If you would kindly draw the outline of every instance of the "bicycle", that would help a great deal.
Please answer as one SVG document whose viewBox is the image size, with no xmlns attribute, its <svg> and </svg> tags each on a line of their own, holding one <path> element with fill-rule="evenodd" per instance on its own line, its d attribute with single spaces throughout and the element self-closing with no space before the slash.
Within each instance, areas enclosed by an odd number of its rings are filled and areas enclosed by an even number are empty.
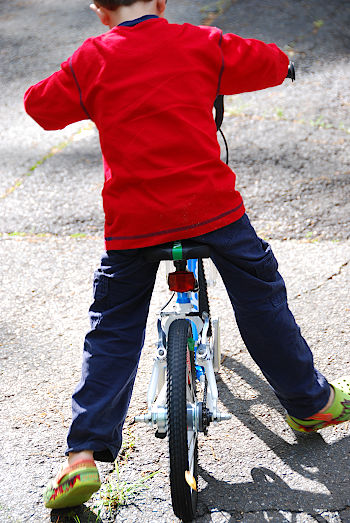
<svg viewBox="0 0 350 523">
<path fill-rule="evenodd" d="M 231 415 L 221 412 L 218 408 L 218 392 L 215 373 L 219 371 L 221 357 L 219 319 L 211 319 L 203 259 L 210 258 L 210 249 L 208 245 L 197 243 L 193 240 L 183 240 L 144 249 L 145 262 L 173 261 L 175 271 L 168 274 L 168 285 L 173 294 L 160 311 L 157 323 L 158 339 L 151 378 L 147 394 L 147 413 L 135 417 L 135 422 L 144 422 L 156 429 L 155 436 L 162 439 L 168 435 L 170 470 L 169 475 L 173 512 L 181 521 L 192 521 L 195 517 L 197 501 L 198 461 L 198 436 L 200 432 L 207 436 L 209 424 L 231 419 Z M 224 111 L 223 97 L 219 95 L 215 101 L 215 118 L 217 129 L 223 137 L 226 149 L 226 163 L 228 163 L 228 147 L 221 129 Z M 295 79 L 294 63 L 290 62 L 287 78 Z M 165 310 L 176 294 L 176 309 L 170 311 Z"/>
<path fill-rule="evenodd" d="M 168 434 L 170 466 L 170 484 L 173 509 L 176 516 L 184 521 L 191 521 L 195 516 L 197 500 L 198 458 L 198 435 L 200 431 L 206 435 L 210 424 L 229 419 L 231 415 L 218 411 L 218 390 L 216 384 L 215 372 L 220 369 L 219 319 L 211 320 L 203 260 L 211 256 L 209 247 L 190 240 L 185 240 L 145 249 L 145 260 L 150 261 L 173 260 L 175 271 L 168 274 L 169 288 L 174 294 L 160 312 L 158 320 L 158 339 L 153 369 L 147 395 L 148 413 L 136 417 L 134 421 L 145 422 L 156 429 L 155 437 L 164 438 Z M 171 311 L 165 310 L 176 292 L 177 309 Z"/>
</svg>

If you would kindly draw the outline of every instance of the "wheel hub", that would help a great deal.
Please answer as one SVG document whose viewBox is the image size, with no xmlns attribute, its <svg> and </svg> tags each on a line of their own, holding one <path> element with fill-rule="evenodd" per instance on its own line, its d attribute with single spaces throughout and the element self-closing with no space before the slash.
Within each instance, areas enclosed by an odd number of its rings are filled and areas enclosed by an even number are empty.
<svg viewBox="0 0 350 523">
<path fill-rule="evenodd" d="M 199 402 L 198 405 L 198 428 L 199 431 L 204 433 L 206 436 L 208 432 L 208 428 L 212 420 L 212 415 L 209 410 L 203 403 L 204 402 Z"/>
</svg>

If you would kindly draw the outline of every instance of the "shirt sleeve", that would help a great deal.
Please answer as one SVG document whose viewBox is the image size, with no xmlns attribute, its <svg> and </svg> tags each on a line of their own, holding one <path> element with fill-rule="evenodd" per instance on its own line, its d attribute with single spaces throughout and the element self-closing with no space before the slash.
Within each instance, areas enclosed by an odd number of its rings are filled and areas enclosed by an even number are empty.
<svg viewBox="0 0 350 523">
<path fill-rule="evenodd" d="M 72 57 L 61 64 L 61 69 L 27 90 L 24 96 L 24 104 L 26 112 L 42 127 L 46 130 L 55 130 L 62 129 L 71 123 L 90 118 L 89 114 L 83 103 L 81 90 L 74 71 L 72 63 Z"/>
<path fill-rule="evenodd" d="M 222 55 L 222 64 L 219 87 L 219 94 L 227 95 L 259 90 L 275 86 L 281 84 L 286 77 L 288 70 L 289 60 L 288 56 L 284 53 L 274 44 L 267 44 L 261 41 L 253 39 L 245 39 L 233 34 L 226 34 L 222 36 L 220 44 Z"/>
</svg>

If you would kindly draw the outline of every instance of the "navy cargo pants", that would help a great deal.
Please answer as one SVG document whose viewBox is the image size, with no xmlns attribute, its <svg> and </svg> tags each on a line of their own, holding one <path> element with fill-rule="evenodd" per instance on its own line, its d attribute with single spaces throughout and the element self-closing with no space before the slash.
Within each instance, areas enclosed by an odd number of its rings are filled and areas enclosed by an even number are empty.
<svg viewBox="0 0 350 523">
<path fill-rule="evenodd" d="M 73 417 L 68 436 L 68 451 L 93 450 L 95 459 L 102 461 L 114 461 L 121 446 L 121 433 L 129 404 L 145 334 L 145 327 L 158 264 L 144 262 L 140 248 L 132 250 L 109 251 L 102 257 L 101 266 L 96 272 L 94 278 L 94 301 L 90 309 L 91 328 L 85 339 L 81 380 L 73 395 L 72 404 Z M 281 403 L 290 414 L 300 418 L 311 416 L 325 406 L 329 396 L 329 383 L 314 367 L 312 354 L 297 325 L 288 307 L 284 281 L 277 270 L 277 262 L 269 245 L 258 237 L 245 214 L 241 219 L 221 229 L 196 237 L 196 241 L 206 243 L 211 247 L 213 260 L 224 282 L 234 310 L 237 323 L 246 347 L 272 387 Z"/>
</svg>

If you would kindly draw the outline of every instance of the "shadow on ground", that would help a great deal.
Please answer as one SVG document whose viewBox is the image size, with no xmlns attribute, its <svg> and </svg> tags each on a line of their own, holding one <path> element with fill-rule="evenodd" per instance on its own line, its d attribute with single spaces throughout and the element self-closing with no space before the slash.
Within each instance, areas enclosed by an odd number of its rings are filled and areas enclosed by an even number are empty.
<svg viewBox="0 0 350 523">
<path fill-rule="evenodd" d="M 349 465 L 349 435 L 331 444 L 327 443 L 320 433 L 309 434 L 295 433 L 295 441 L 291 444 L 271 430 L 252 413 L 252 406 L 262 404 L 280 412 L 282 410 L 267 383 L 240 362 L 231 357 L 226 357 L 223 365 L 241 377 L 256 393 L 255 398 L 247 400 L 236 397 L 234 393 L 234 386 L 230 388 L 220 380 L 218 384 L 220 399 L 228 410 L 245 425 L 293 472 L 322 486 L 317 488 L 317 492 L 292 488 L 278 475 L 267 467 L 257 466 L 251 469 L 252 482 L 235 483 L 218 480 L 202 466 L 198 473 L 206 482 L 205 488 L 201 490 L 199 501 L 199 516 L 217 510 L 232 513 L 232 507 L 236 507 L 233 522 L 240 518 L 240 514 L 252 511 L 267 510 L 302 512 L 309 514 L 317 514 L 317 521 L 327 521 L 318 513 L 322 511 L 339 510 L 339 508 L 350 504 L 350 495 L 344 501 L 344 494 L 347 490 Z M 290 519 L 278 519 L 278 521 L 290 521 Z M 232 461 L 236 459 L 232 450 Z"/>
<path fill-rule="evenodd" d="M 101 521 L 98 516 L 84 505 L 74 508 L 62 510 L 52 510 L 50 520 L 53 523 L 96 523 L 99 521 Z"/>
<path fill-rule="evenodd" d="M 287 51 L 298 61 L 316 61 L 320 59 L 349 57 L 350 49 L 350 34 L 349 30 L 350 18 L 350 3 L 346 0 L 334 0 L 330 2 L 326 0 L 301 0 L 289 1 L 271 0 L 267 2 L 262 2 L 255 0 L 232 0 L 226 3 L 226 7 L 219 16 L 215 16 L 212 23 L 228 31 L 235 32 L 241 36 L 261 39 L 267 42 L 275 42 Z"/>
</svg>

